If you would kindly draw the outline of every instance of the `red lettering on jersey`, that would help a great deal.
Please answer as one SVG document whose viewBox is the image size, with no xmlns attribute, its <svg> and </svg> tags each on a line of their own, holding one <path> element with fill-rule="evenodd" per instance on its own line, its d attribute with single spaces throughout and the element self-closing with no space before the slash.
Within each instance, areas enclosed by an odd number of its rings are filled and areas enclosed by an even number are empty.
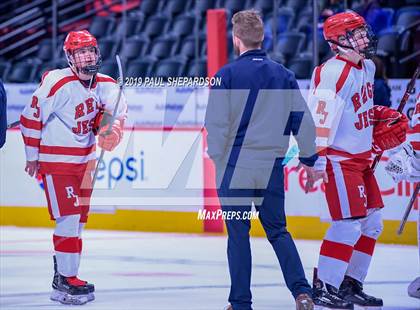
<svg viewBox="0 0 420 310">
<path fill-rule="evenodd" d="M 84 102 L 86 102 L 87 110 L 87 114 L 92 113 L 94 111 L 94 107 L 93 102 L 94 104 L 94 100 L 93 98 L 89 98 Z"/>
<path fill-rule="evenodd" d="M 354 112 L 356 112 L 360 109 L 361 105 L 360 101 L 360 97 L 359 93 L 355 93 L 352 97 L 351 99 L 353 103 L 354 107 Z"/>
<path fill-rule="evenodd" d="M 82 103 L 78 104 L 75 108 L 75 117 L 73 118 L 77 119 L 84 116 L 85 115 L 84 110 L 84 105 L 85 104 Z"/>
<path fill-rule="evenodd" d="M 364 126 L 365 128 L 369 127 L 368 116 L 368 111 L 364 111 L 362 114 L 363 116 Z"/>
<path fill-rule="evenodd" d="M 363 85 L 361 89 L 362 97 L 362 101 L 364 105 L 367 101 L 368 100 L 367 95 L 366 87 L 364 86 Z"/>
<path fill-rule="evenodd" d="M 76 134 L 80 134 L 81 132 L 81 123 L 79 120 L 77 123 L 77 127 L 73 127 L 72 130 L 73 133 Z"/>
<path fill-rule="evenodd" d="M 361 91 L 362 103 L 360 100 L 360 95 L 359 93 L 355 93 L 351 98 L 354 107 L 354 111 L 357 112 L 363 104 L 365 104 L 368 100 L 373 98 L 373 91 L 372 84 L 369 82 L 368 81 L 365 87 L 365 85 L 361 87 Z"/>
<path fill-rule="evenodd" d="M 318 103 L 316 114 L 319 114 L 323 116 L 323 119 L 320 119 L 320 125 L 325 124 L 326 120 L 327 117 L 329 113 L 325 111 L 326 106 L 326 102 L 321 100 Z"/>
<path fill-rule="evenodd" d="M 356 128 L 356 129 L 360 130 L 363 129 L 363 126 L 362 113 L 359 113 L 358 116 L 358 120 L 359 118 L 358 122 L 354 123 L 354 124 Z"/>
<path fill-rule="evenodd" d="M 35 110 L 37 111 L 33 113 L 33 115 L 35 118 L 39 118 L 40 116 L 40 108 L 38 104 L 38 98 L 35 96 L 32 97 L 31 108 L 37 109 Z"/>
<path fill-rule="evenodd" d="M 371 83 L 369 82 L 367 82 L 367 89 L 369 98 L 372 99 L 373 97 L 373 92 L 372 88 L 373 88 Z"/>
<path fill-rule="evenodd" d="M 90 120 L 85 120 L 81 122 L 82 124 L 82 132 L 83 134 L 87 134 L 90 130 L 90 128 L 88 126 Z"/>
<path fill-rule="evenodd" d="M 367 111 L 362 112 L 357 115 L 358 119 L 358 121 L 354 123 L 356 129 L 361 130 L 365 128 L 367 128 L 374 125 L 374 112 L 373 108 L 372 108 Z"/>
<path fill-rule="evenodd" d="M 415 109 L 415 113 L 413 114 L 417 114 L 420 113 L 420 103 L 417 103 Z"/>
<path fill-rule="evenodd" d="M 372 108 L 368 110 L 369 125 L 372 126 L 374 125 L 374 109 Z"/>
</svg>

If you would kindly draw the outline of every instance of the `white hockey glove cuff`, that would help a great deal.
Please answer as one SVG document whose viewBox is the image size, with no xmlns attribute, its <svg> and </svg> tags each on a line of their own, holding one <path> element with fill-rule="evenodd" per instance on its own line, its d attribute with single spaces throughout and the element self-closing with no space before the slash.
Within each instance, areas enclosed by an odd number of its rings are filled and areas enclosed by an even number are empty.
<svg viewBox="0 0 420 310">
<path fill-rule="evenodd" d="M 420 154 L 415 152 L 412 147 L 410 143 L 404 143 L 398 152 L 392 155 L 388 161 L 385 169 L 389 175 L 393 178 L 395 182 L 399 182 L 403 180 L 410 182 L 420 182 Z"/>
</svg>

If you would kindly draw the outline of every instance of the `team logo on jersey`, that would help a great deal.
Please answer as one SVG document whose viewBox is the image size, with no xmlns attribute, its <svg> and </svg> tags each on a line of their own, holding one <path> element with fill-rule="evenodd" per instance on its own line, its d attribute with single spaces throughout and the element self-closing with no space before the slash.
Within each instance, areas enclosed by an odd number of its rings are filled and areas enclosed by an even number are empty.
<svg viewBox="0 0 420 310">
<path fill-rule="evenodd" d="M 364 200 L 364 206 L 367 207 L 367 199 L 365 191 L 365 187 L 362 185 L 360 185 L 358 186 L 360 198 L 363 198 Z"/>
<path fill-rule="evenodd" d="M 74 206 L 77 207 L 79 206 L 79 201 L 78 194 L 77 196 L 74 192 L 74 190 L 73 186 L 69 186 L 65 187 L 65 189 L 67 194 L 67 198 L 70 199 L 75 198 Z"/>
</svg>

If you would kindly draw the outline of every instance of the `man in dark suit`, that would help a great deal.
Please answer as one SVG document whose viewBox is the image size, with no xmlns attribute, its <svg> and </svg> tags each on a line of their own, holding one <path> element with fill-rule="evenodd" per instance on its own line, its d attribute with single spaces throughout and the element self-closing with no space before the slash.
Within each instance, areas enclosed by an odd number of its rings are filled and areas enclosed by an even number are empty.
<svg viewBox="0 0 420 310">
<path fill-rule="evenodd" d="M 292 238 L 286 228 L 286 219 L 284 207 L 283 161 L 289 145 L 290 134 L 298 141 L 300 165 L 307 171 L 309 181 L 313 178 L 313 165 L 317 158 L 315 147 L 315 127 L 310 113 L 300 93 L 294 74 L 281 65 L 269 59 L 261 47 L 263 39 L 263 24 L 258 12 L 252 10 L 237 12 L 232 18 L 233 44 L 238 58 L 220 69 L 216 75 L 222 82 L 210 90 L 205 122 L 208 133 L 208 153 L 216 165 L 217 189 L 223 212 L 237 215 L 233 218 L 224 217 L 228 233 L 228 257 L 231 285 L 228 309 L 239 310 L 251 310 L 252 300 L 250 288 L 251 274 L 251 255 L 249 235 L 250 221 L 247 215 L 254 204 L 259 213 L 259 218 L 279 261 L 287 286 L 295 299 L 297 309 L 313 309 L 310 287 L 306 279 L 299 255 Z"/>
</svg>

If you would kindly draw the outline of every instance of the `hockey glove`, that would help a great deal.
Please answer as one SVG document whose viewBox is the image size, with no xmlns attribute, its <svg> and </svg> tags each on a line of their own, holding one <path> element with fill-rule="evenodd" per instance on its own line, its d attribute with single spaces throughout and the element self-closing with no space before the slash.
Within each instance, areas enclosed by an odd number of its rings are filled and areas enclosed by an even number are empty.
<svg viewBox="0 0 420 310">
<path fill-rule="evenodd" d="M 395 182 L 399 182 L 403 180 L 410 182 L 420 182 L 420 154 L 415 151 L 412 147 L 410 143 L 406 143 L 402 144 L 398 151 L 393 154 L 388 161 L 385 168 L 386 172 L 393 178 Z"/>
<path fill-rule="evenodd" d="M 379 153 L 392 148 L 396 147 L 402 143 L 406 140 L 406 134 L 408 127 L 408 121 L 407 117 L 403 114 L 393 109 L 388 108 L 383 106 L 374 106 L 374 117 L 373 144 L 373 148 L 374 152 Z"/>
<path fill-rule="evenodd" d="M 115 148 L 120 142 L 122 138 L 123 134 L 121 127 L 118 123 L 114 123 L 110 129 L 110 124 L 107 125 L 101 128 L 99 132 L 98 143 L 99 147 L 107 151 L 113 151 Z"/>
<path fill-rule="evenodd" d="M 101 128 L 103 127 L 111 121 L 112 115 L 108 112 L 106 111 L 102 108 L 100 108 L 93 121 L 92 130 L 95 136 L 99 134 Z"/>
</svg>

